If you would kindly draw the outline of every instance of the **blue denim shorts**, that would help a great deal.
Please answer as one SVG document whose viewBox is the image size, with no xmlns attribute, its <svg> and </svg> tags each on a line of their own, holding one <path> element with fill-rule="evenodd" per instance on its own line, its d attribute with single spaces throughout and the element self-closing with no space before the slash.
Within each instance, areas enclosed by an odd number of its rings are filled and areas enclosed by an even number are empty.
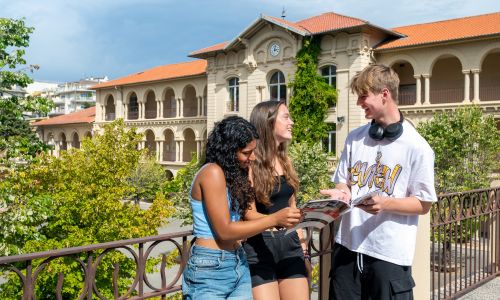
<svg viewBox="0 0 500 300">
<path fill-rule="evenodd" d="M 182 285 L 183 299 L 201 299 L 205 300 L 226 299 L 236 299 L 249 300 L 253 299 L 252 294 L 251 278 L 245 252 L 242 247 L 232 251 L 209 249 L 195 244 L 191 249 L 191 254 L 183 274 Z"/>
</svg>

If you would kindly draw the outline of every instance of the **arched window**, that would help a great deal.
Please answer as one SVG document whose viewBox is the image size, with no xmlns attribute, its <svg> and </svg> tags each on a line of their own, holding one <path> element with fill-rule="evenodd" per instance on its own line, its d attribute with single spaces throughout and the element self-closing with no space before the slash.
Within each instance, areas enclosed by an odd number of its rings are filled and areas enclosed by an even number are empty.
<svg viewBox="0 0 500 300">
<path fill-rule="evenodd" d="M 235 77 L 228 79 L 228 86 L 229 96 L 226 102 L 226 112 L 238 112 L 239 110 L 239 79 Z"/>
<path fill-rule="evenodd" d="M 269 84 L 270 96 L 270 100 L 281 101 L 286 101 L 286 89 L 285 78 L 282 72 L 281 71 L 277 71 L 271 76 Z"/>
<path fill-rule="evenodd" d="M 330 65 L 329 66 L 323 67 L 321 70 L 321 74 L 322 76 L 328 84 L 334 88 L 336 88 L 336 66 Z"/>
</svg>

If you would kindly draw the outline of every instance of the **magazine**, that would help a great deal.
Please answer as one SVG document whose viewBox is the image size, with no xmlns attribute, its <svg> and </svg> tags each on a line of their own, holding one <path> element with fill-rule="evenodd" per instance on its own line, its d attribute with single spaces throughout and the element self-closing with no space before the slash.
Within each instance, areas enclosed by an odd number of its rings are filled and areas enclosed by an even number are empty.
<svg viewBox="0 0 500 300">
<path fill-rule="evenodd" d="M 307 227 L 308 228 L 315 228 L 320 229 L 332 222 L 349 211 L 354 207 L 363 203 L 367 199 L 380 193 L 382 190 L 375 190 L 354 199 L 349 202 L 344 200 L 327 198 L 324 199 L 312 200 L 304 204 L 300 208 L 304 215 L 303 219 L 300 223 L 286 231 L 287 234 L 301 228 Z"/>
</svg>

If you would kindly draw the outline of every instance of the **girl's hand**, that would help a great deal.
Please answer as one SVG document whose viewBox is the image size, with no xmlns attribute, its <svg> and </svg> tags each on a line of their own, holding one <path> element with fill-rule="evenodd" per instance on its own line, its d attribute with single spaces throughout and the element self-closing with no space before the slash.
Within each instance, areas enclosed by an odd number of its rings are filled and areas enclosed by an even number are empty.
<svg viewBox="0 0 500 300">
<path fill-rule="evenodd" d="M 301 212 L 300 210 L 296 208 L 286 207 L 276 212 L 271 215 L 274 219 L 275 223 L 275 226 L 279 226 L 289 228 L 294 226 L 299 223 L 302 216 Z"/>
</svg>

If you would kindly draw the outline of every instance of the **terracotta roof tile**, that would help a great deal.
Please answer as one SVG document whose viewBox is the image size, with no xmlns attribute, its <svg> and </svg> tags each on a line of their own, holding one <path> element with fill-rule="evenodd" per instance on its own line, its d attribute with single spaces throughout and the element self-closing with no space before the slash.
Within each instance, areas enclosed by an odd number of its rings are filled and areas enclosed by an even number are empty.
<svg viewBox="0 0 500 300">
<path fill-rule="evenodd" d="M 389 42 L 378 47 L 375 49 L 388 49 L 411 46 L 462 39 L 500 34 L 500 12 L 488 14 L 441 21 L 436 22 L 412 25 L 395 28 L 391 29 L 407 36 L 407 37 Z"/>
<path fill-rule="evenodd" d="M 270 16 L 265 16 L 268 18 L 274 21 L 274 22 L 282 24 L 282 25 L 290 27 L 300 32 L 310 33 L 308 31 L 308 30 L 297 23 L 292 22 L 285 20 L 284 19 Z"/>
<path fill-rule="evenodd" d="M 331 12 L 323 13 L 323 14 L 302 20 L 295 23 L 298 25 L 307 30 L 313 34 L 315 34 L 346 28 L 358 26 L 363 25 L 369 23 L 361 19 L 345 16 Z"/>
<path fill-rule="evenodd" d="M 225 41 L 205 48 L 194 51 L 189 54 L 189 56 L 191 56 L 203 53 L 207 53 L 224 49 L 224 47 L 230 42 L 226 41 Z"/>
<path fill-rule="evenodd" d="M 206 60 L 196 60 L 192 61 L 166 65 L 157 67 L 113 80 L 108 81 L 91 87 L 91 89 L 98 89 L 115 86 L 137 83 L 177 78 L 205 74 L 207 64 Z"/>
<path fill-rule="evenodd" d="M 292 29 L 305 35 L 314 34 L 358 26 L 368 24 L 366 21 L 356 18 L 345 16 L 331 12 L 323 14 L 299 21 L 300 22 L 293 22 L 279 18 L 265 15 L 262 18 Z M 228 42 L 224 42 L 212 46 L 191 52 L 188 56 L 197 57 L 201 57 L 198 55 L 223 50 L 228 44 Z"/>
<path fill-rule="evenodd" d="M 86 123 L 90 123 L 94 122 L 95 118 L 96 106 L 89 108 L 72 113 L 59 116 L 39 121 L 32 123 L 33 126 L 39 126 L 58 125 L 69 124 Z"/>
</svg>

